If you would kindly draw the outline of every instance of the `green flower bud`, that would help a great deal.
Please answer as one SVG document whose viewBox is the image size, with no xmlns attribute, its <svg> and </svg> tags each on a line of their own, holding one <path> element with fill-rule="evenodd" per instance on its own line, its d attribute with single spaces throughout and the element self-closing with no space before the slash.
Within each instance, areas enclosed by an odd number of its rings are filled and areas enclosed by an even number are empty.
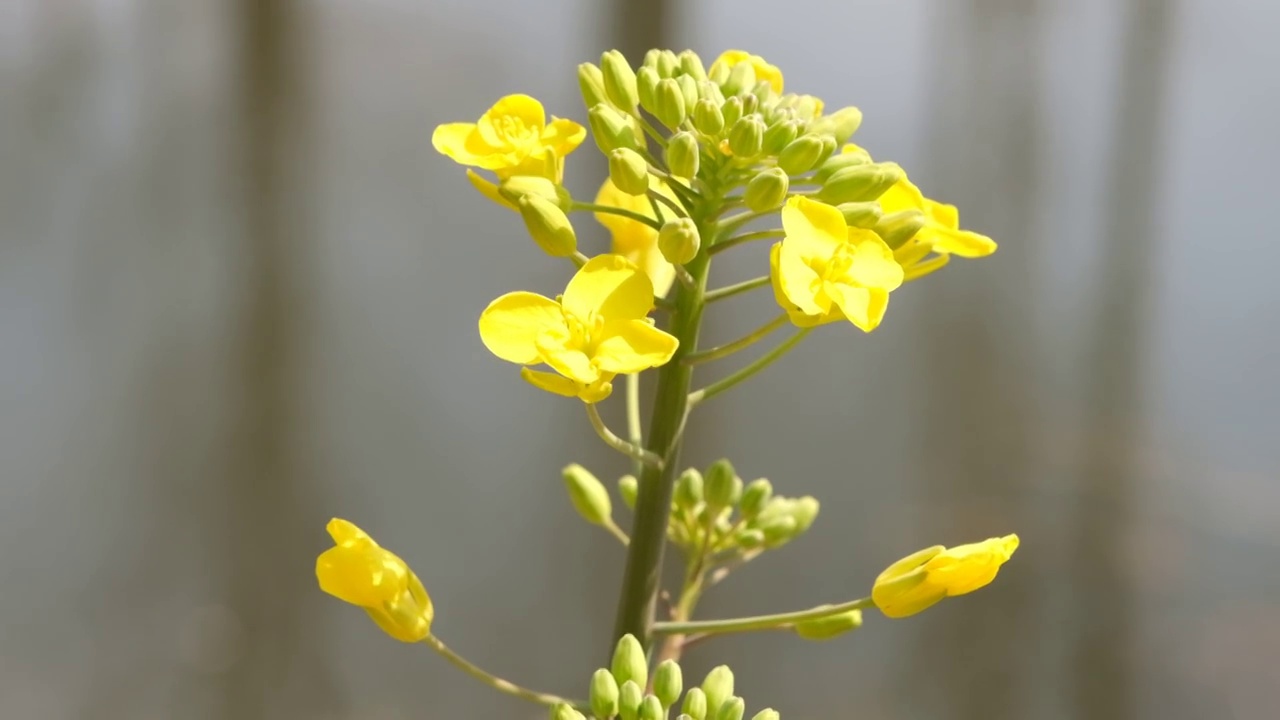
<svg viewBox="0 0 1280 720">
<path fill-rule="evenodd" d="M 892 249 L 898 249 L 917 234 L 924 226 L 926 219 L 924 213 L 917 209 L 908 209 L 883 216 L 873 229 Z"/>
<path fill-rule="evenodd" d="M 863 202 L 844 203 L 837 206 L 844 216 L 846 224 L 850 227 L 854 227 L 870 229 L 875 227 L 879 222 L 882 215 L 882 210 L 880 204 L 874 201 L 867 201 Z"/>
<path fill-rule="evenodd" d="M 591 108 L 588 113 L 588 119 L 592 134 L 601 152 L 607 154 L 618 148 L 627 148 L 634 149 L 638 146 L 637 137 L 629 116 L 624 116 L 607 104 L 602 103 Z"/>
<path fill-rule="evenodd" d="M 673 129 L 677 128 L 687 115 L 684 94 L 676 80 L 669 78 L 659 80 L 655 93 L 655 107 L 654 115 L 667 127 Z"/>
<path fill-rule="evenodd" d="M 796 500 L 792 507 L 791 514 L 797 524 L 796 535 L 804 533 L 811 527 L 819 512 L 820 505 L 817 499 L 811 496 L 805 496 Z"/>
<path fill-rule="evenodd" d="M 770 549 L 778 547 L 788 542 L 795 537 L 797 526 L 795 518 L 788 515 L 784 515 L 765 519 L 760 528 L 764 538 L 764 546 Z"/>
<path fill-rule="evenodd" d="M 618 710 L 621 720 L 637 720 L 641 704 L 643 700 L 643 692 L 640 685 L 634 681 L 629 680 L 621 684 L 619 696 L 619 706 Z"/>
<path fill-rule="evenodd" d="M 721 107 L 721 111 L 725 127 L 732 128 L 737 121 L 743 117 L 742 104 L 741 98 L 737 97 L 730 97 L 722 102 Z"/>
<path fill-rule="evenodd" d="M 620 191 L 633 196 L 641 196 L 646 194 L 649 188 L 648 163 L 640 154 L 630 148 L 620 148 L 611 152 L 608 159 L 610 179 Z"/>
<path fill-rule="evenodd" d="M 668 49 L 660 51 L 657 60 L 657 69 L 661 78 L 672 78 L 675 74 L 679 66 L 679 61 L 676 55 L 673 51 Z"/>
<path fill-rule="evenodd" d="M 762 146 L 763 152 L 768 155 L 777 155 L 795 139 L 798 133 L 798 122 L 784 121 L 769 126 L 764 135 Z M 792 170 L 787 170 L 788 173 L 795 174 Z"/>
<path fill-rule="evenodd" d="M 636 82 L 636 74 L 620 51 L 611 50 L 604 53 L 601 58 L 601 64 L 604 88 L 609 101 L 620 110 L 629 111 L 634 109 L 638 101 L 638 94 Z"/>
<path fill-rule="evenodd" d="M 578 79 L 581 93 L 585 106 L 589 109 L 600 103 L 607 102 L 607 97 L 604 89 L 602 72 L 599 67 L 591 63 L 583 63 L 578 66 Z"/>
<path fill-rule="evenodd" d="M 658 248 L 665 259 L 672 264 L 681 265 L 688 263 L 696 257 L 700 248 L 700 236 L 696 225 L 690 218 L 678 218 L 665 223 L 660 230 L 658 240 Z"/>
<path fill-rule="evenodd" d="M 656 89 L 660 79 L 655 69 L 647 66 L 640 68 L 637 72 L 636 78 L 638 101 L 643 109 L 652 114 L 656 113 Z"/>
<path fill-rule="evenodd" d="M 638 481 L 633 475 L 625 475 L 620 478 L 618 482 L 618 492 L 624 503 L 628 508 L 634 510 L 638 493 Z"/>
<path fill-rule="evenodd" d="M 667 167 L 671 174 L 677 177 L 691 179 L 697 175 L 700 162 L 700 149 L 695 135 L 687 130 L 676 133 L 669 138 L 667 146 L 664 151 L 664 159 Z"/>
<path fill-rule="evenodd" d="M 647 51 L 643 59 L 642 64 L 643 67 L 650 67 L 656 71 L 658 66 L 658 59 L 662 50 L 654 48 Z"/>
<path fill-rule="evenodd" d="M 665 713 L 662 704 L 658 698 L 652 695 L 649 695 L 644 697 L 641 703 L 638 715 L 638 720 L 665 720 Z"/>
<path fill-rule="evenodd" d="M 546 178 L 538 176 L 512 176 L 498 184 L 498 193 L 512 204 L 518 204 L 520 198 L 527 194 L 537 195 L 554 203 L 567 213 L 572 204 L 572 198 L 568 190 L 562 186 L 556 184 Z"/>
<path fill-rule="evenodd" d="M 778 157 L 778 166 L 794 176 L 811 170 L 821 159 L 825 148 L 821 138 L 811 135 L 806 135 L 793 141 L 783 149 Z"/>
<path fill-rule="evenodd" d="M 748 62 L 740 62 L 731 68 L 727 79 L 720 85 L 726 96 L 734 96 L 751 90 L 756 85 L 756 78 L 753 65 Z"/>
<path fill-rule="evenodd" d="M 843 108 L 830 116 L 831 122 L 830 130 L 837 143 L 843 145 L 851 138 L 860 126 L 863 118 L 862 112 L 856 106 Z"/>
<path fill-rule="evenodd" d="M 835 173 L 828 178 L 818 196 L 819 200 L 830 204 L 874 200 L 903 178 L 903 174 L 900 167 L 892 163 L 874 163 L 865 165 L 857 165 L 845 168 Z"/>
<path fill-rule="evenodd" d="M 814 178 L 818 182 L 823 182 L 839 170 L 858 165 L 869 164 L 873 161 L 865 151 L 860 151 L 844 152 L 830 157 L 820 164 Z"/>
<path fill-rule="evenodd" d="M 836 142 L 834 136 L 824 133 L 818 135 L 823 144 L 823 152 L 821 156 L 821 161 L 824 161 L 832 155 L 839 146 Z"/>
<path fill-rule="evenodd" d="M 669 659 L 659 664 L 655 671 L 653 687 L 653 693 L 660 702 L 662 707 L 672 707 L 679 698 L 683 689 L 682 670 L 676 661 Z"/>
<path fill-rule="evenodd" d="M 724 85 L 728 80 L 730 73 L 730 69 L 728 65 L 724 63 L 714 63 L 708 71 L 708 79 L 718 85 Z"/>
<path fill-rule="evenodd" d="M 774 103 L 777 99 L 777 95 L 773 88 L 771 83 L 767 81 L 759 81 L 751 91 L 751 94 L 757 98 L 762 107 Z"/>
<path fill-rule="evenodd" d="M 735 536 L 735 541 L 738 546 L 743 549 L 754 549 L 765 544 L 765 537 L 763 531 L 756 529 L 750 529 L 742 531 Z"/>
<path fill-rule="evenodd" d="M 717 718 L 721 707 L 733 694 L 734 688 L 734 677 L 730 668 L 724 664 L 714 668 L 709 672 L 701 686 L 702 691 L 706 696 L 707 718 Z"/>
<path fill-rule="evenodd" d="M 707 76 L 703 63 L 699 56 L 693 50 L 686 50 L 679 53 L 678 58 L 681 71 L 687 76 L 698 82 L 706 80 Z"/>
<path fill-rule="evenodd" d="M 558 703 L 551 707 L 549 716 L 551 720 L 585 720 L 584 716 L 570 705 L 566 703 Z"/>
<path fill-rule="evenodd" d="M 571 256 L 576 250 L 576 234 L 565 212 L 553 202 L 536 194 L 524 194 L 517 203 L 517 207 L 525 223 L 529 234 L 547 254 L 556 257 Z"/>
<path fill-rule="evenodd" d="M 706 135 L 715 137 L 724 129 L 724 119 L 720 105 L 711 99 L 703 97 L 694 105 L 693 124 L 696 129 Z"/>
<path fill-rule="evenodd" d="M 696 468 L 689 468 L 684 471 L 676 481 L 673 496 L 677 505 L 690 510 L 703 500 L 703 476 Z"/>
<path fill-rule="evenodd" d="M 764 132 L 765 128 L 762 119 L 757 115 L 748 115 L 737 120 L 731 127 L 728 138 L 730 149 L 736 157 L 746 159 L 753 158 L 759 155 L 761 151 Z"/>
<path fill-rule="evenodd" d="M 755 212 L 764 212 L 781 206 L 786 199 L 789 188 L 789 179 L 787 173 L 778 167 L 761 170 L 748 184 L 744 192 L 743 200 L 746 207 Z"/>
<path fill-rule="evenodd" d="M 745 703 L 743 699 L 735 696 L 728 699 L 721 705 L 716 715 L 716 720 L 742 720 L 745 713 Z"/>
<path fill-rule="evenodd" d="M 701 98 L 708 99 L 716 103 L 717 107 L 723 104 L 726 100 L 718 84 L 708 81 L 699 82 L 699 94 Z"/>
<path fill-rule="evenodd" d="M 689 689 L 685 694 L 681 709 L 682 715 L 697 720 L 705 720 L 707 713 L 707 697 L 702 689 L 698 687 L 694 687 Z"/>
<path fill-rule="evenodd" d="M 770 709 L 765 709 L 753 716 L 752 720 L 780 720 L 780 715 L 776 710 Z"/>
<path fill-rule="evenodd" d="M 748 484 L 743 494 L 739 509 L 743 517 L 749 520 L 759 515 L 771 498 L 773 491 L 771 483 L 766 478 L 760 478 Z"/>
<path fill-rule="evenodd" d="M 704 483 L 706 504 L 713 508 L 722 508 L 729 507 L 732 503 L 733 497 L 733 481 L 738 477 L 731 463 L 726 459 L 721 459 L 712 464 L 705 473 Z"/>
<path fill-rule="evenodd" d="M 807 640 L 818 641 L 828 640 L 861 627 L 862 623 L 862 614 L 860 610 L 855 609 L 847 612 L 827 616 L 819 619 L 796 623 L 793 628 L 794 632 L 800 637 Z"/>
<path fill-rule="evenodd" d="M 593 715 L 597 718 L 607 719 L 613 717 L 617 714 L 619 702 L 619 688 L 614 676 L 607 670 L 602 668 L 595 671 L 592 677 L 589 694 L 589 702 Z"/>
<path fill-rule="evenodd" d="M 611 502 L 607 491 L 602 483 L 591 473 L 579 464 L 571 464 L 561 471 L 572 503 L 580 515 L 590 523 L 602 526 L 611 519 Z"/>
<path fill-rule="evenodd" d="M 743 112 L 744 116 L 756 113 L 760 106 L 759 100 L 755 95 L 749 94 L 740 96 L 743 104 Z"/>
<path fill-rule="evenodd" d="M 627 634 L 620 639 L 615 649 L 611 667 L 615 680 L 620 684 L 624 684 L 628 681 L 634 681 L 637 686 L 644 687 L 647 681 L 647 659 L 643 649 L 639 642 L 633 635 Z"/>
<path fill-rule="evenodd" d="M 691 111 L 694 106 L 700 98 L 698 88 L 698 84 L 696 80 L 690 76 L 686 75 L 681 75 L 676 79 L 679 85 L 684 98 L 686 110 Z"/>
<path fill-rule="evenodd" d="M 794 107 L 801 118 L 809 119 L 813 119 L 818 117 L 822 107 L 820 99 L 810 95 L 801 95 L 796 98 Z"/>
</svg>

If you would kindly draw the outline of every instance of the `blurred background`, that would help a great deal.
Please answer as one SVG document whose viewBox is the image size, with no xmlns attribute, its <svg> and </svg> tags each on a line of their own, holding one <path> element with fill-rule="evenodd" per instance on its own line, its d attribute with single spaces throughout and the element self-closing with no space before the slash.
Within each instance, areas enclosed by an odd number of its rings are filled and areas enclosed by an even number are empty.
<svg viewBox="0 0 1280 720">
<path fill-rule="evenodd" d="M 1256 0 L 607 0 L 6 0 L 0 7 L 0 711 L 16 720 L 533 718 L 543 713 L 487 691 L 423 648 L 399 645 L 314 585 L 313 566 L 329 516 L 349 517 L 411 563 L 435 597 L 438 635 L 482 666 L 528 686 L 577 695 L 606 656 L 624 555 L 609 537 L 579 520 L 562 492 L 559 468 L 577 460 L 611 482 L 628 466 L 594 439 L 579 404 L 534 391 L 480 345 L 474 322 L 488 300 L 516 287 L 552 293 L 566 281 L 565 265 L 539 254 L 513 215 L 495 210 L 428 141 L 435 124 L 477 118 L 500 94 L 530 92 L 555 114 L 585 121 L 574 66 L 616 46 L 637 63 L 646 48 L 747 49 L 784 68 L 788 88 L 865 111 L 859 143 L 904 165 L 929 195 L 961 206 L 965 226 L 996 237 L 1002 249 L 896 292 L 886 323 L 874 333 L 822 331 L 753 383 L 697 412 L 684 459 L 700 465 L 728 455 L 746 479 L 767 475 L 782 494 L 819 496 L 824 512 L 806 538 L 756 562 L 706 598 L 703 617 L 779 611 L 860 596 L 885 564 L 917 548 L 1020 532 L 1023 548 L 990 589 L 901 622 L 870 615 L 859 633 L 816 646 L 786 634 L 726 639 L 691 652 L 686 678 L 729 661 L 752 711 L 771 705 L 789 719 L 1272 718 L 1280 675 L 1280 288 L 1274 280 L 1280 247 L 1252 213 L 1275 202 L 1280 84 L 1279 6 Z M 710 340 L 732 338 L 776 312 L 767 290 L 714 309 Z M 567 164 L 574 195 L 593 195 L 605 166 L 589 141 Z M 716 264 L 716 282 L 761 274 L 764 244 Z M 602 249 L 605 234 L 583 217 L 579 236 Z"/>
</svg>

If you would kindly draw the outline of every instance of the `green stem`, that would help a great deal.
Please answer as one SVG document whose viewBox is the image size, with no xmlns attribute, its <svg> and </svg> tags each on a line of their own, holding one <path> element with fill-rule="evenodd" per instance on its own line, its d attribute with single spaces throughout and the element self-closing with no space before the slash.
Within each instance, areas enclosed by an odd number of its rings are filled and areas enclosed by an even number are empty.
<svg viewBox="0 0 1280 720">
<path fill-rule="evenodd" d="M 648 194 L 651 201 L 655 200 L 671 209 L 677 217 L 683 218 L 687 218 L 688 214 L 685 208 L 678 203 L 663 195 L 654 191 L 650 190 Z"/>
<path fill-rule="evenodd" d="M 741 228 L 741 227 L 754 220 L 775 214 L 778 211 L 757 212 L 746 211 L 720 220 L 717 226 L 717 230 L 720 235 L 725 236 Z"/>
<path fill-rule="evenodd" d="M 751 377 L 767 367 L 794 347 L 810 333 L 813 328 L 805 328 L 800 330 L 787 340 L 750 364 L 732 374 L 701 389 L 692 393 L 689 398 L 690 405 L 696 405 L 705 400 L 715 396 Z"/>
<path fill-rule="evenodd" d="M 668 139 L 659 132 L 637 108 L 632 114 L 638 119 L 645 133 L 654 139 L 654 140 L 660 147 L 665 148 L 668 143 Z"/>
<path fill-rule="evenodd" d="M 840 604 L 819 606 L 802 611 L 722 620 L 700 621 L 675 621 L 654 623 L 653 633 L 661 635 L 703 633 L 704 634 L 717 634 L 777 629 L 783 627 L 806 621 L 815 620 L 857 609 L 866 609 L 874 606 L 872 599 L 868 597 Z"/>
<path fill-rule="evenodd" d="M 664 463 L 660 456 L 637 445 L 627 442 L 608 429 L 600 415 L 595 403 L 585 403 L 590 421 L 598 436 L 610 447 L 647 466 L 661 467 Z"/>
<path fill-rule="evenodd" d="M 772 279 L 768 276 L 762 276 L 756 278 L 706 292 L 705 301 L 710 303 L 740 294 L 769 284 Z"/>
<path fill-rule="evenodd" d="M 422 642 L 427 645 L 453 665 L 474 678 L 502 693 L 545 706 L 550 706 L 562 703 L 566 703 L 584 711 L 588 706 L 585 702 L 566 699 L 552 694 L 542 693 L 524 688 L 490 674 L 454 652 L 433 635 L 428 635 Z"/>
<path fill-rule="evenodd" d="M 783 313 L 777 317 L 739 339 L 721 346 L 694 353 L 685 358 L 684 362 L 694 365 L 723 358 L 752 345 L 762 339 L 782 325 L 787 322 L 788 316 Z"/>
<path fill-rule="evenodd" d="M 712 247 L 709 252 L 715 254 L 742 244 L 758 240 L 780 238 L 784 237 L 784 231 L 780 229 L 751 232 L 728 238 Z"/>
<path fill-rule="evenodd" d="M 635 447 L 642 447 L 643 440 L 641 427 L 640 394 L 640 382 L 638 373 L 627 374 L 626 386 L 627 421 L 629 440 Z M 638 477 L 642 473 L 643 463 L 638 459 L 633 459 L 633 474 Z"/>
<path fill-rule="evenodd" d="M 624 547 L 630 545 L 630 539 L 626 533 L 611 519 L 607 519 L 602 523 L 602 527 L 617 539 Z"/>
<path fill-rule="evenodd" d="M 571 211 L 585 211 L 598 212 L 617 215 L 631 219 L 657 230 L 661 230 L 661 225 L 654 219 L 637 212 L 617 207 L 592 203 L 579 202 L 575 201 L 571 207 Z"/>
</svg>

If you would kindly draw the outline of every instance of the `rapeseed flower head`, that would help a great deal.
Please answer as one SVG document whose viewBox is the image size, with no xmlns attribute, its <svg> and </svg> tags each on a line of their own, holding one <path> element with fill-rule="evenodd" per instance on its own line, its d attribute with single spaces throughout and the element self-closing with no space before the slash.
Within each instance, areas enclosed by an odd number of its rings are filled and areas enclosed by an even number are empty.
<svg viewBox="0 0 1280 720">
<path fill-rule="evenodd" d="M 334 518 L 326 526 L 336 545 L 322 553 L 316 561 L 316 575 L 322 590 L 346 602 L 362 607 L 381 629 L 394 638 L 406 642 L 419 642 L 428 636 L 434 613 L 432 603 L 421 582 L 403 560 L 381 547 L 357 526 L 345 520 Z"/>
<path fill-rule="evenodd" d="M 994 580 L 1001 565 L 1008 561 L 1019 545 L 1019 538 L 1015 533 L 999 538 L 993 538 L 980 542 L 948 548 L 939 545 L 921 550 L 889 566 L 875 581 L 872 592 L 872 600 L 885 616 L 892 618 L 900 618 L 915 614 L 946 598 L 970 593 L 985 586 Z"/>
</svg>

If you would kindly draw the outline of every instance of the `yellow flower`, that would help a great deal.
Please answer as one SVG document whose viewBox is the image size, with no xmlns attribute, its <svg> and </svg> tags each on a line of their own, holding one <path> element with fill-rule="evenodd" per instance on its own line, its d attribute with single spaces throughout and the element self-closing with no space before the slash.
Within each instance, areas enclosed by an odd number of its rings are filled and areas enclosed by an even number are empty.
<svg viewBox="0 0 1280 720">
<path fill-rule="evenodd" d="M 959 216 L 957 206 L 937 202 L 924 196 L 918 187 L 905 177 L 878 199 L 885 214 L 911 209 L 918 209 L 925 214 L 926 224 L 915 237 L 915 241 L 928 247 L 935 253 L 971 258 L 982 257 L 996 252 L 997 245 L 990 237 L 959 229 Z"/>
<path fill-rule="evenodd" d="M 434 613 L 431 601 L 419 579 L 399 557 L 384 549 L 355 525 L 345 520 L 333 518 L 326 527 L 336 545 L 317 557 L 316 574 L 322 590 L 346 602 L 362 607 L 386 633 L 403 642 L 418 642 L 428 636 Z"/>
<path fill-rule="evenodd" d="M 522 368 L 522 377 L 539 388 L 594 404 L 610 394 L 614 375 L 636 372 L 668 363 L 679 344 L 675 337 L 654 327 L 653 320 L 647 317 L 654 304 L 653 287 L 647 275 L 622 255 L 608 254 L 591 259 L 572 277 L 562 297 L 555 301 L 531 292 L 513 292 L 496 299 L 483 312 L 478 325 L 484 345 L 501 359 L 527 366 L 544 363 L 556 371 L 552 373 Z"/>
<path fill-rule="evenodd" d="M 920 612 L 945 598 L 970 593 L 985 586 L 994 580 L 1001 565 L 1008 561 L 1019 545 L 1019 538 L 1015 533 L 1001 538 L 993 538 L 980 542 L 948 548 L 936 546 L 919 551 L 891 565 L 875 580 L 871 598 L 884 615 L 891 618 L 901 618 Z"/>
<path fill-rule="evenodd" d="M 778 67 L 770 64 L 761 57 L 741 50 L 726 50 L 715 61 L 709 70 L 709 74 L 715 74 L 717 66 L 724 65 L 730 69 L 742 62 L 749 62 L 752 66 L 757 81 L 767 81 L 776 93 L 782 94 L 783 88 L 783 75 Z"/>
<path fill-rule="evenodd" d="M 475 123 L 449 123 L 438 126 L 432 134 L 433 148 L 463 165 L 494 171 L 500 180 L 522 175 L 544 177 L 558 184 L 562 181 L 564 159 L 586 138 L 585 128 L 571 120 L 553 117 L 548 125 L 542 103 L 527 95 L 515 94 L 502 97 Z M 487 197 L 507 207 L 514 207 L 498 194 L 495 184 L 468 169 L 468 178 Z"/>
<path fill-rule="evenodd" d="M 771 255 L 771 277 L 776 299 L 797 326 L 808 327 L 846 318 L 860 329 L 869 332 L 880 324 L 886 309 L 890 292 L 901 285 L 904 273 L 893 257 L 893 251 L 871 230 L 847 227 L 841 212 L 836 207 L 794 195 L 781 211 L 785 238 L 773 247 Z"/>
<path fill-rule="evenodd" d="M 610 213 L 597 212 L 594 217 L 611 232 L 612 240 L 611 252 L 624 256 L 643 270 L 650 277 L 656 297 L 664 297 L 672 286 L 676 273 L 674 266 L 663 257 L 658 247 L 658 231 L 638 221 Z M 611 180 L 606 179 L 595 199 L 595 204 L 610 206 L 632 211 L 651 218 L 655 217 L 651 202 L 644 196 L 633 196 L 622 192 L 614 186 Z M 650 176 L 650 188 L 675 202 L 676 198 L 663 181 Z"/>
</svg>

